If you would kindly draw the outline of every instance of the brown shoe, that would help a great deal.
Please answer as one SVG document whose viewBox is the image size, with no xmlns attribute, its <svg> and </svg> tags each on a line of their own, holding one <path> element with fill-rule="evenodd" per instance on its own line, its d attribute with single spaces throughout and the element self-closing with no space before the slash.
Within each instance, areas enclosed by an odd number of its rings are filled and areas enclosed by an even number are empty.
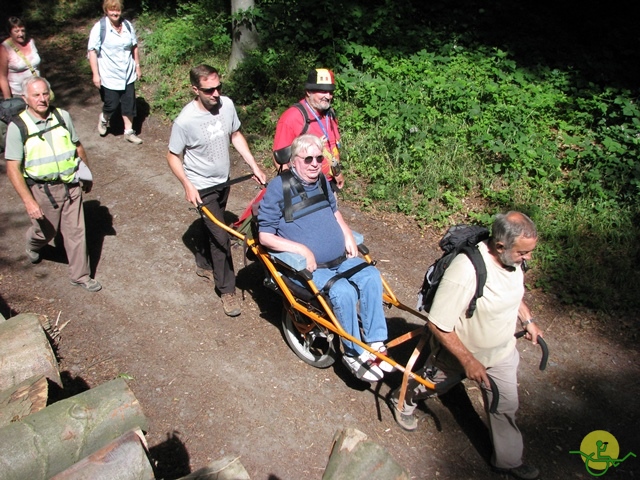
<svg viewBox="0 0 640 480">
<path fill-rule="evenodd" d="M 241 314 L 241 309 L 239 297 L 234 293 L 230 293 L 226 294 L 221 294 L 221 301 L 222 299 L 224 313 L 228 316 L 233 317 L 237 316 Z"/>
<path fill-rule="evenodd" d="M 214 281 L 213 271 L 211 270 L 206 269 L 198 267 L 197 267 L 195 272 L 198 276 L 203 278 L 212 282 Z"/>
</svg>

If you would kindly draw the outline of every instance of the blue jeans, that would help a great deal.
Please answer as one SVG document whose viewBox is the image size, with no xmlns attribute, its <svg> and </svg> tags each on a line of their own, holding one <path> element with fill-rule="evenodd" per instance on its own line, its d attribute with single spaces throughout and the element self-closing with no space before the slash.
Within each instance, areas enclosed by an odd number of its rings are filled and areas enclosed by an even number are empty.
<svg viewBox="0 0 640 480">
<path fill-rule="evenodd" d="M 382 299 L 383 287 L 379 271 L 374 266 L 369 266 L 358 272 L 348 279 L 340 279 L 334 283 L 329 292 L 329 297 L 333 306 L 333 310 L 345 331 L 358 340 L 362 340 L 358 320 L 358 299 L 360 303 L 360 315 L 366 343 L 383 342 L 387 339 L 387 326 L 384 314 Z M 320 290 L 333 276 L 364 262 L 361 258 L 349 258 L 337 267 L 332 269 L 320 268 L 313 272 L 313 281 Z M 346 355 L 356 356 L 364 351 L 361 347 L 350 341 L 343 340 Z"/>
</svg>

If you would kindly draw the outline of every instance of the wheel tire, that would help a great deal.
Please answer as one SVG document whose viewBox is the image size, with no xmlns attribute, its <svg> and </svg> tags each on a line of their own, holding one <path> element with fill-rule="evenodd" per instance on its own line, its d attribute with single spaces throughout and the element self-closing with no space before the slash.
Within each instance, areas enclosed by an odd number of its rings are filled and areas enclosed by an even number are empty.
<svg viewBox="0 0 640 480">
<path fill-rule="evenodd" d="M 327 368 L 335 363 L 337 356 L 335 345 L 335 337 L 330 331 L 330 338 L 323 334 L 318 327 L 314 328 L 308 333 L 304 334 L 296 327 L 296 323 L 307 326 L 311 324 L 312 320 L 285 304 L 283 308 L 282 319 L 283 334 L 287 343 L 297 356 L 306 363 L 317 368 Z"/>
</svg>

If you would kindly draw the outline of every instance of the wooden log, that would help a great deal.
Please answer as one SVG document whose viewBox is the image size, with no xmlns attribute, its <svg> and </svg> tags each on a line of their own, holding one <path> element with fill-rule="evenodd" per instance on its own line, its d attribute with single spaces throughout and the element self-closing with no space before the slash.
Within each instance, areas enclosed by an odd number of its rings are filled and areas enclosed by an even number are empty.
<svg viewBox="0 0 640 480">
<path fill-rule="evenodd" d="M 48 395 L 48 385 L 46 377 L 39 375 L 26 380 L 16 386 L 4 391 L 0 392 L 0 427 L 19 420 L 28 415 L 38 412 L 46 407 Z"/>
<path fill-rule="evenodd" d="M 226 456 L 218 460 L 199 470 L 177 480 L 250 480 L 249 474 L 239 460 L 239 457 Z"/>
<path fill-rule="evenodd" d="M 123 379 L 116 379 L 67 399 L 57 402 L 34 414 L 0 429 L 0 480 L 27 479 L 33 480 L 46 479 L 68 468 L 75 463 L 94 452 L 131 429 L 147 429 L 147 421 L 137 400 Z"/>
<path fill-rule="evenodd" d="M 18 315 L 4 322 L 0 322 L 0 391 L 8 389 L 17 385 L 23 381 L 36 375 L 43 375 L 51 381 L 62 387 L 60 375 L 58 369 L 58 364 L 50 344 L 36 314 L 27 313 Z"/>
<path fill-rule="evenodd" d="M 390 455 L 384 448 L 369 440 L 366 434 L 356 429 L 348 428 L 336 433 L 328 463 L 322 478 L 324 480 L 409 480 L 409 474 Z"/>
<path fill-rule="evenodd" d="M 49 480 L 111 480 L 115 479 L 122 480 L 154 480 L 155 476 L 147 455 L 147 445 L 143 433 L 139 429 L 127 432 L 104 447 L 78 462 L 62 472 L 54 476 Z"/>
</svg>

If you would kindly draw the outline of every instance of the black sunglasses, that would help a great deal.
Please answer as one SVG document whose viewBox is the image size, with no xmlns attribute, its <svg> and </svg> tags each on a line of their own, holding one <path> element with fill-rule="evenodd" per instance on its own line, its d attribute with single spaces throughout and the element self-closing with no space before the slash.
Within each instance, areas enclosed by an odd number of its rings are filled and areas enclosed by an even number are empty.
<svg viewBox="0 0 640 480">
<path fill-rule="evenodd" d="M 311 156 L 303 157 L 299 155 L 296 155 L 300 158 L 303 158 L 306 165 L 311 164 L 314 160 L 319 164 L 323 162 L 325 157 L 321 155 L 317 156 Z"/>
<path fill-rule="evenodd" d="M 209 88 L 204 88 L 198 87 L 198 90 L 205 94 L 206 95 L 210 95 L 217 91 L 219 93 L 220 93 L 222 88 L 222 84 L 221 82 L 218 86 Z"/>
</svg>

